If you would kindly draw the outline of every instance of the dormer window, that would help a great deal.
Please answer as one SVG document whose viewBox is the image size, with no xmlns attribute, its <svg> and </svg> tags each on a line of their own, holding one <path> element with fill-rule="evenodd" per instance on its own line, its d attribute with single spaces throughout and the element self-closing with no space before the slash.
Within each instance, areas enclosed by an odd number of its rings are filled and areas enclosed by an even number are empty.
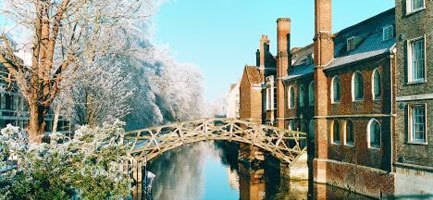
<svg viewBox="0 0 433 200">
<path fill-rule="evenodd" d="M 383 41 L 386 41 L 391 39 L 394 38 L 394 29 L 393 25 L 390 25 L 383 28 Z"/>
<path fill-rule="evenodd" d="M 347 51 L 350 51 L 355 49 L 356 48 L 356 44 L 355 37 L 351 37 L 347 39 Z"/>
<path fill-rule="evenodd" d="M 425 9 L 425 0 L 406 0 L 406 14 L 410 14 L 421 10 Z"/>
</svg>

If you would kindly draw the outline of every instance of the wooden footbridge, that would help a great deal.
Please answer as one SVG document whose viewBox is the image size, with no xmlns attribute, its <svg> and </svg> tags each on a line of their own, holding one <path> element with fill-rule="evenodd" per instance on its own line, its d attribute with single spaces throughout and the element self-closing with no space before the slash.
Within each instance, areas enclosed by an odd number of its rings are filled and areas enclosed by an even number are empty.
<svg viewBox="0 0 433 200">
<path fill-rule="evenodd" d="M 206 119 L 194 121 L 183 122 L 133 131 L 126 134 L 125 138 L 130 147 L 130 155 L 139 163 L 144 163 L 162 154 L 167 151 L 186 145 L 198 142 L 205 141 L 221 140 L 233 142 L 246 143 L 257 147 L 271 154 L 276 158 L 289 165 L 298 159 L 306 150 L 306 133 L 277 128 L 234 119 Z"/>
<path fill-rule="evenodd" d="M 195 121 L 183 122 L 166 125 L 128 132 L 125 136 L 124 140 L 130 147 L 129 155 L 131 159 L 127 168 L 136 182 L 138 183 L 132 190 L 134 199 L 146 199 L 146 192 L 142 192 L 149 190 L 143 185 L 147 185 L 146 179 L 143 179 L 143 172 L 146 172 L 146 168 L 147 162 L 166 152 L 179 147 L 203 141 L 213 141 L 218 140 L 248 144 L 256 147 L 272 155 L 290 168 L 301 156 L 305 156 L 306 148 L 306 133 L 287 130 L 234 119 L 205 119 Z"/>
</svg>

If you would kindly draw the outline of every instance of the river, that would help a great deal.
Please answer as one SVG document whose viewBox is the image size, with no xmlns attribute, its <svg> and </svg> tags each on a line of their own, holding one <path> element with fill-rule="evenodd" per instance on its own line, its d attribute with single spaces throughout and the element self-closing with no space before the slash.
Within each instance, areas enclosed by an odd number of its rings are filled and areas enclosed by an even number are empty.
<svg viewBox="0 0 433 200">
<path fill-rule="evenodd" d="M 352 193 L 336 188 L 328 186 L 315 184 L 310 181 L 291 181 L 284 177 L 280 177 L 278 166 L 273 160 L 252 166 L 248 163 L 238 161 L 238 145 L 233 143 L 221 142 L 203 142 L 200 143 L 176 149 L 166 153 L 150 163 L 149 170 L 156 174 L 152 189 L 152 195 L 154 200 L 236 200 L 287 199 L 369 199 L 369 198 Z"/>
</svg>

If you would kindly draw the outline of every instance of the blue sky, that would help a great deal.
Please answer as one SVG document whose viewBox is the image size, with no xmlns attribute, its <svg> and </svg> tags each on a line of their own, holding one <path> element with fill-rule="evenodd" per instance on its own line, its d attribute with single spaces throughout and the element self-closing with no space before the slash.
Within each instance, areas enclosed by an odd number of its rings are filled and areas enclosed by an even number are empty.
<svg viewBox="0 0 433 200">
<path fill-rule="evenodd" d="M 157 31 L 155 36 L 158 43 L 168 45 L 174 54 L 175 58 L 182 62 L 195 63 L 203 72 L 205 80 L 206 90 L 205 96 L 206 100 L 211 101 L 227 92 L 230 84 L 239 80 L 245 63 L 255 65 L 255 52 L 258 46 L 258 41 L 261 34 L 269 34 L 271 41 L 271 51 L 275 53 L 276 43 L 276 19 L 280 17 L 290 17 L 292 21 L 292 47 L 299 46 L 304 46 L 312 42 L 314 26 L 314 0 L 308 0 L 186 0 L 175 0 L 163 5 L 156 18 Z M 333 30 L 338 31 L 395 6 L 395 0 L 333 0 Z"/>
</svg>

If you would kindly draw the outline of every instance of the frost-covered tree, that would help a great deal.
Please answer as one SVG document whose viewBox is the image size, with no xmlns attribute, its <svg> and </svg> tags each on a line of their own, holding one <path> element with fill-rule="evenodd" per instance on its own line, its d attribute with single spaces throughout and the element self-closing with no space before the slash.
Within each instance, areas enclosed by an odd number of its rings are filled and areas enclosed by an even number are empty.
<svg viewBox="0 0 433 200">
<path fill-rule="evenodd" d="M 16 127 L 9 126 L 1 130 L 0 139 L 0 169 L 15 162 L 17 166 L 14 170 L 0 174 L 0 199 L 69 199 L 73 196 L 79 196 L 84 199 L 120 199 L 127 196 L 130 192 L 131 181 L 124 164 L 128 162 L 127 149 L 123 141 L 125 130 L 121 127 L 125 124 L 116 120 L 113 125 L 105 124 L 101 127 L 91 128 L 87 126 L 83 126 L 77 130 L 74 139 L 68 138 L 61 134 L 51 134 L 51 143 L 29 144 L 27 136 Z"/>
<path fill-rule="evenodd" d="M 128 20 L 148 16 L 155 10 L 155 1 L 148 0 L 28 0 L 4 0 L 1 15 L 14 22 L 15 29 L 28 34 L 29 40 L 25 40 L 17 46 L 13 45 L 5 33 L 1 36 L 1 42 L 0 61 L 8 72 L 4 79 L 9 82 L 16 82 L 29 107 L 30 113 L 29 130 L 31 141 L 40 141 L 45 125 L 44 117 L 61 89 L 63 81 L 71 77 L 80 67 L 94 65 L 99 58 L 111 53 L 112 46 L 118 45 L 116 38 L 119 24 L 128 23 Z M 30 51 L 31 62 L 26 65 L 16 55 L 17 48 L 24 48 Z M 13 36 L 14 32 L 8 34 Z"/>
</svg>

